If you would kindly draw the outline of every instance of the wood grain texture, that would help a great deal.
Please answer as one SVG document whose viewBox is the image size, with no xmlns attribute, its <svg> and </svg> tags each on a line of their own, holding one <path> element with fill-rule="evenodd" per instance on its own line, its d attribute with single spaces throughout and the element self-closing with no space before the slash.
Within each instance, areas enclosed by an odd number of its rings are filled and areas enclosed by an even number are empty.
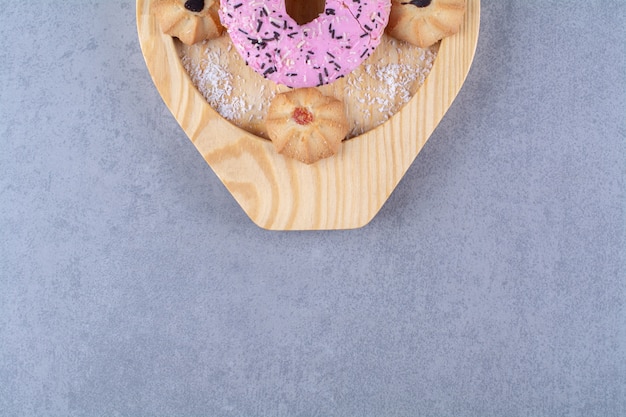
<svg viewBox="0 0 626 417">
<path fill-rule="evenodd" d="M 470 69 L 477 43 L 480 20 L 480 0 L 469 0 L 465 21 L 459 33 L 443 40 L 431 72 L 425 82 L 405 107 L 384 124 L 360 136 L 345 142 L 337 155 L 308 166 L 277 154 L 270 142 L 245 131 L 227 121 L 211 108 L 192 83 L 180 60 L 176 46 L 170 36 L 162 34 L 155 19 L 150 13 L 150 0 L 137 0 L 137 21 L 140 44 L 151 76 L 164 101 L 189 138 L 249 217 L 260 227 L 272 230 L 352 229 L 364 226 L 375 216 L 405 173 L 456 97 Z"/>
</svg>

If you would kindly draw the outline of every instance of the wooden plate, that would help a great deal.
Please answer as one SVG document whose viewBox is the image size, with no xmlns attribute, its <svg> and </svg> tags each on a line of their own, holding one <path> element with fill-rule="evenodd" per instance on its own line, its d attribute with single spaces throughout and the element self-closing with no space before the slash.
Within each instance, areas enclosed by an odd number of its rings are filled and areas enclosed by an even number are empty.
<svg viewBox="0 0 626 417">
<path fill-rule="evenodd" d="M 339 154 L 311 165 L 305 165 L 276 153 L 271 142 L 247 132 L 224 119 L 210 106 L 191 81 L 181 62 L 173 38 L 162 33 L 156 21 L 149 11 L 151 0 L 137 0 L 137 17 L 138 33 L 143 55 L 152 78 L 165 103 L 198 150 L 250 218 L 260 227 L 273 230 L 297 230 L 350 229 L 364 226 L 375 216 L 407 170 L 456 97 L 469 71 L 477 44 L 480 21 L 480 0 L 469 0 L 465 21 L 459 33 L 442 41 L 433 67 L 425 82 L 409 102 L 387 122 L 364 134 L 344 142 Z"/>
</svg>

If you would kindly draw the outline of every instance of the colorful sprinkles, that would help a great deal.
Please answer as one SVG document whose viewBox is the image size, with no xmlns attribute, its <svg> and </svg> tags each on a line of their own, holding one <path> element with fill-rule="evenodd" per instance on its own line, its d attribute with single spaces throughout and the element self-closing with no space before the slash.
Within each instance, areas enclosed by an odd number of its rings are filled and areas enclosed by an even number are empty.
<svg viewBox="0 0 626 417">
<path fill-rule="evenodd" d="M 253 0 L 245 2 L 241 0 L 222 0 L 220 12 L 221 23 L 226 27 L 237 50 L 247 64 L 258 73 L 274 82 L 295 88 L 319 86 L 330 83 L 348 74 L 366 60 L 379 44 L 389 17 L 391 4 L 390 0 L 327 0 L 324 12 L 315 20 L 300 26 L 286 13 L 284 0 Z"/>
</svg>

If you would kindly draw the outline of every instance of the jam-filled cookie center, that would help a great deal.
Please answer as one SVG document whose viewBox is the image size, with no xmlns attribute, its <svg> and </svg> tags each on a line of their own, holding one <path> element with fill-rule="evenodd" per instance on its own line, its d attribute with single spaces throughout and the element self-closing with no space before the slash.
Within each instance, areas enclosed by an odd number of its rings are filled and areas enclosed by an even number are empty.
<svg viewBox="0 0 626 417">
<path fill-rule="evenodd" d="M 297 124 L 304 126 L 308 125 L 314 121 L 314 117 L 312 113 L 307 109 L 303 107 L 296 107 L 293 112 L 292 117 Z"/>
<path fill-rule="evenodd" d="M 326 0 L 285 0 L 285 5 L 287 13 L 300 25 L 303 25 L 312 21 L 319 17 L 325 10 Z"/>
<path fill-rule="evenodd" d="M 401 4 L 408 5 L 413 5 L 417 7 L 427 7 L 431 4 L 431 0 L 410 0 L 412 1 L 404 2 Z"/>
<path fill-rule="evenodd" d="M 185 2 L 184 7 L 189 11 L 198 13 L 202 11 L 204 8 L 205 4 L 204 0 L 189 0 Z"/>
</svg>

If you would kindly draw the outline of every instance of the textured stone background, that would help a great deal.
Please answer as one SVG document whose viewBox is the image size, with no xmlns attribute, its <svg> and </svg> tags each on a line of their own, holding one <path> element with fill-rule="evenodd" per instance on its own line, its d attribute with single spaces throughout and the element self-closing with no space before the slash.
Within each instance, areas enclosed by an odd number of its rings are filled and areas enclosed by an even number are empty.
<svg viewBox="0 0 626 417">
<path fill-rule="evenodd" d="M 622 416 L 626 415 L 626 2 L 622 1 L 483 1 L 481 34 L 474 66 L 460 95 L 381 212 L 366 228 L 350 231 L 280 233 L 261 230 L 250 221 L 200 157 L 163 104 L 146 70 L 136 36 L 134 4 L 130 1 L 41 1 L 30 4 L 0 0 L 0 359 L 0 416 Z"/>
</svg>

